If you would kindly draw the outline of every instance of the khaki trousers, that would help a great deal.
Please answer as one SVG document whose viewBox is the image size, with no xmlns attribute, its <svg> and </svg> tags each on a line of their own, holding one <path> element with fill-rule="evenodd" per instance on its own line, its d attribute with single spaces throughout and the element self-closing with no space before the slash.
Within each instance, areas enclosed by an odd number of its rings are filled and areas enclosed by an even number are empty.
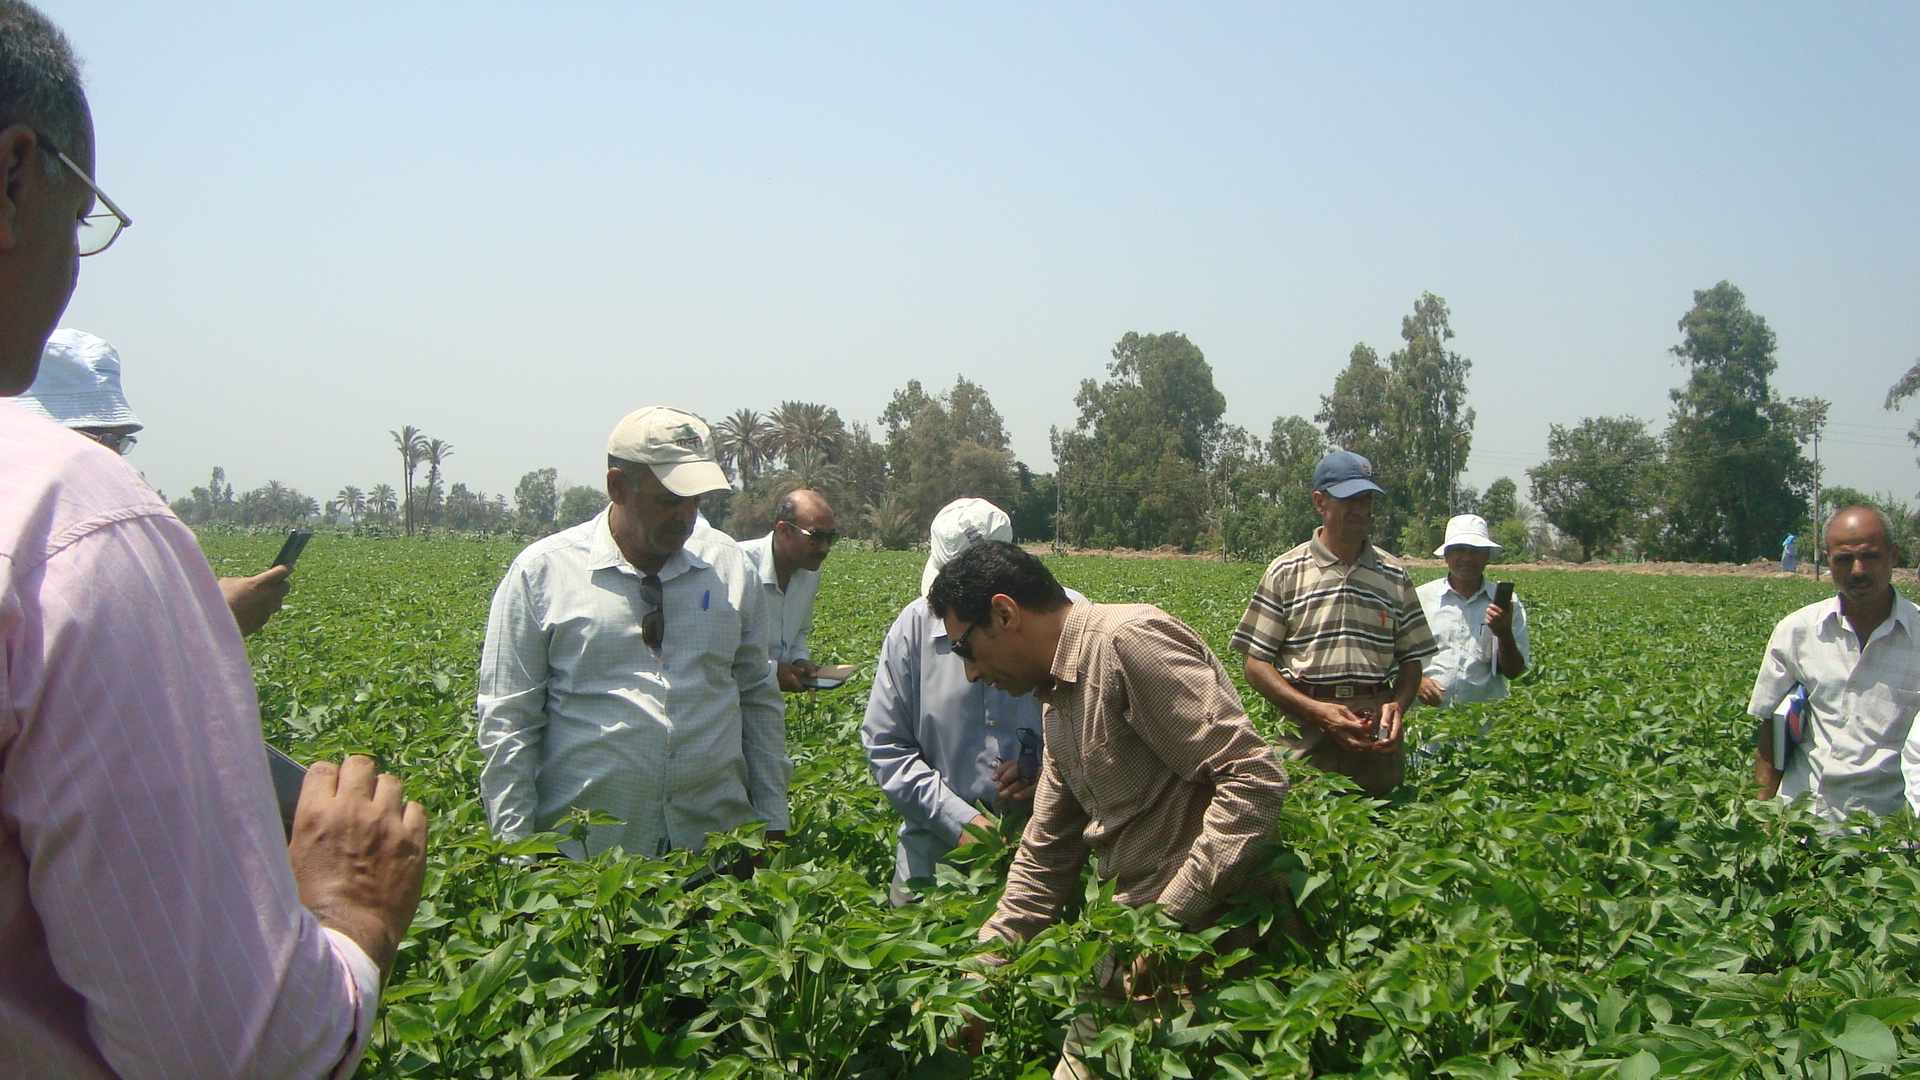
<svg viewBox="0 0 1920 1080">
<path fill-rule="evenodd" d="M 1326 731 L 1294 719 L 1298 734 L 1282 734 L 1277 741 L 1292 752 L 1292 756 L 1325 771 L 1337 773 L 1353 779 L 1369 797 L 1383 798 L 1396 788 L 1404 778 L 1406 763 L 1404 746 L 1392 753 L 1352 751 L 1342 746 Z M 1374 710 L 1395 699 L 1392 690 L 1335 700 L 1355 712 Z"/>
</svg>

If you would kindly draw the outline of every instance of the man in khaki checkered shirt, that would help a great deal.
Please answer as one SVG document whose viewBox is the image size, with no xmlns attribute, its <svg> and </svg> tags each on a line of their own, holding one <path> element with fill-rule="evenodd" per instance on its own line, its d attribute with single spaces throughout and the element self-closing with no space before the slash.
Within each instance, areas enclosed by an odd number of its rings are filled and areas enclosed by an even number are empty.
<svg viewBox="0 0 1920 1080">
<path fill-rule="evenodd" d="M 1114 900 L 1132 907 L 1157 902 L 1174 919 L 1197 931 L 1213 923 L 1235 892 L 1283 889 L 1280 879 L 1258 872 L 1287 790 L 1287 777 L 1273 748 L 1252 728 L 1227 672 L 1197 633 L 1155 606 L 1072 603 L 1041 561 L 1012 544 L 988 540 L 971 547 L 944 566 L 926 597 L 969 677 L 1017 696 L 1035 692 L 1042 700 L 1045 751 L 1033 809 L 998 909 L 979 932 L 981 940 L 1027 940 L 1054 921 L 1074 893 L 1089 855 L 1097 856 L 1099 876 L 1114 882 Z M 1101 991 L 1111 998 L 1150 993 L 1161 983 L 1198 978 L 1198 965 L 1184 975 L 1158 975 L 1142 963 L 1132 972 L 1103 972 Z M 1070 1029 L 1059 1076 L 1081 1077 L 1080 1047 L 1094 1033 Z M 1215 944 L 1222 952 L 1254 943 L 1239 927 Z"/>
<path fill-rule="evenodd" d="M 1383 797 L 1399 784 L 1405 772 L 1404 717 L 1418 690 L 1424 658 L 1437 651 L 1418 596 L 1403 566 L 1368 541 L 1374 494 L 1383 491 L 1371 478 L 1371 464 L 1361 455 L 1338 449 L 1316 467 L 1312 499 L 1324 522 L 1311 540 L 1279 556 L 1270 565 L 1230 643 L 1246 656 L 1244 674 L 1250 685 L 1294 720 L 1300 733 L 1280 740 L 1312 765 L 1351 777 L 1370 796 Z"/>
</svg>

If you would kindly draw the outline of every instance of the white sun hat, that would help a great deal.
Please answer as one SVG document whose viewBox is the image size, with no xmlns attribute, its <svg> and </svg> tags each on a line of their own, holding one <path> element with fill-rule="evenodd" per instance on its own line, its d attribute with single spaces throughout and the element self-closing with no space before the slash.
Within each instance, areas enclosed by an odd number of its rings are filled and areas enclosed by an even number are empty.
<svg viewBox="0 0 1920 1080">
<path fill-rule="evenodd" d="M 986 499 L 963 497 L 947 504 L 936 516 L 930 528 L 930 553 L 921 578 L 921 594 L 925 596 L 939 572 L 949 561 L 974 544 L 986 540 L 1011 541 L 1013 536 L 1011 521 L 1007 513 Z"/>
<path fill-rule="evenodd" d="M 1445 540 L 1435 552 L 1436 557 L 1444 557 L 1446 549 L 1451 546 L 1462 545 L 1502 551 L 1502 545 L 1492 541 L 1488 524 L 1484 518 L 1473 514 L 1465 514 L 1452 517 L 1447 524 Z"/>
<path fill-rule="evenodd" d="M 606 453 L 621 460 L 648 465 L 660 483 L 676 496 L 689 497 L 730 488 L 727 478 L 716 463 L 710 429 L 700 416 L 663 406 L 649 406 L 630 413 L 620 421 L 609 437 Z"/>
<path fill-rule="evenodd" d="M 60 328 L 50 336 L 43 353 L 36 379 L 28 390 L 15 399 L 23 408 L 70 428 L 141 430 L 144 426 L 130 408 L 121 386 L 121 363 L 116 349 L 101 337 L 76 329 Z"/>
</svg>

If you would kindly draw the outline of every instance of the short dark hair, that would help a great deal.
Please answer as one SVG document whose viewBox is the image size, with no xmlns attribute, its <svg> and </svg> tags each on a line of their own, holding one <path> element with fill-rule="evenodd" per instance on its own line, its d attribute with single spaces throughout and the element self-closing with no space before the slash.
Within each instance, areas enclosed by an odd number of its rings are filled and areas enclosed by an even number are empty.
<svg viewBox="0 0 1920 1080">
<path fill-rule="evenodd" d="M 934 616 L 943 617 L 950 611 L 958 618 L 970 624 L 983 624 L 989 620 L 993 595 L 1006 594 L 1024 609 L 1042 612 L 1058 610 L 1070 603 L 1065 591 L 1042 561 L 1016 545 L 1002 541 L 986 540 L 974 544 L 954 557 L 939 571 L 926 596 Z"/>
<path fill-rule="evenodd" d="M 0 129 L 21 123 L 30 126 L 45 140 L 52 141 L 73 157 L 85 152 L 91 140 L 91 121 L 77 61 L 66 35 L 32 5 L 19 0 L 0 0 Z M 53 174 L 64 179 L 65 170 L 49 154 L 46 159 Z"/>
</svg>

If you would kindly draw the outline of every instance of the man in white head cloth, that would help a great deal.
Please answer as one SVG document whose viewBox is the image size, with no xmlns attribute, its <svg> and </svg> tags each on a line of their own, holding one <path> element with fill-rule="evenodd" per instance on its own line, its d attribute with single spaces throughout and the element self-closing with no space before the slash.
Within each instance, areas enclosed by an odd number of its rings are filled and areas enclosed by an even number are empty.
<svg viewBox="0 0 1920 1080">
<path fill-rule="evenodd" d="M 94 334 L 71 328 L 60 328 L 49 337 L 35 381 L 27 392 L 13 399 L 21 406 L 123 455 L 129 454 L 144 426 L 131 409 L 122 388 L 120 358 L 114 346 Z M 244 636 L 257 632 L 281 609 L 289 592 L 291 567 L 275 566 L 257 575 L 217 579 L 223 596 Z"/>
<path fill-rule="evenodd" d="M 985 499 L 961 498 L 943 507 L 931 525 L 929 556 L 921 580 L 921 595 L 906 606 L 889 629 L 880 652 L 861 736 L 876 781 L 902 818 L 890 899 L 897 908 L 918 899 L 908 882 L 933 878 L 937 861 L 966 839 L 984 838 L 997 828 L 993 816 L 1028 812 L 1041 761 L 1041 703 L 1031 695 L 1016 698 L 983 682 L 969 682 L 962 659 L 952 654 L 944 625 L 929 609 L 925 593 L 945 563 L 974 544 L 987 540 L 1012 541 L 1009 515 Z M 1070 599 L 1085 599 L 1068 589 Z"/>
<path fill-rule="evenodd" d="M 1491 555 L 1502 547 L 1491 539 L 1487 522 L 1476 514 L 1457 515 L 1449 520 L 1444 541 L 1435 554 L 1445 560 L 1449 574 L 1415 589 L 1439 651 L 1425 658 L 1418 697 L 1425 705 L 1443 707 L 1462 703 L 1499 701 L 1507 696 L 1509 680 L 1520 676 L 1530 662 L 1530 648 L 1524 606 L 1516 597 L 1510 610 L 1495 603 L 1493 586 L 1484 576 Z"/>
<path fill-rule="evenodd" d="M 711 433 L 702 419 L 679 410 L 653 406 L 630 413 L 612 432 L 607 449 L 608 508 L 588 521 L 532 544 L 515 558 L 493 598 L 479 673 L 477 737 L 485 759 L 479 782 L 491 829 L 500 838 L 517 839 L 555 827 L 571 809 L 604 810 L 623 824 L 593 827 L 585 840 L 591 852 L 617 845 L 632 854 L 655 857 L 675 848 L 699 848 L 708 834 L 763 820 L 770 839 L 781 840 L 788 826 L 788 783 L 793 766 L 785 754 L 784 708 L 769 655 L 769 631 L 761 582 L 737 544 L 716 529 L 692 536 L 700 496 L 729 486 L 713 457 Z M 565 841 L 562 851 L 579 858 L 580 847 Z"/>
</svg>

